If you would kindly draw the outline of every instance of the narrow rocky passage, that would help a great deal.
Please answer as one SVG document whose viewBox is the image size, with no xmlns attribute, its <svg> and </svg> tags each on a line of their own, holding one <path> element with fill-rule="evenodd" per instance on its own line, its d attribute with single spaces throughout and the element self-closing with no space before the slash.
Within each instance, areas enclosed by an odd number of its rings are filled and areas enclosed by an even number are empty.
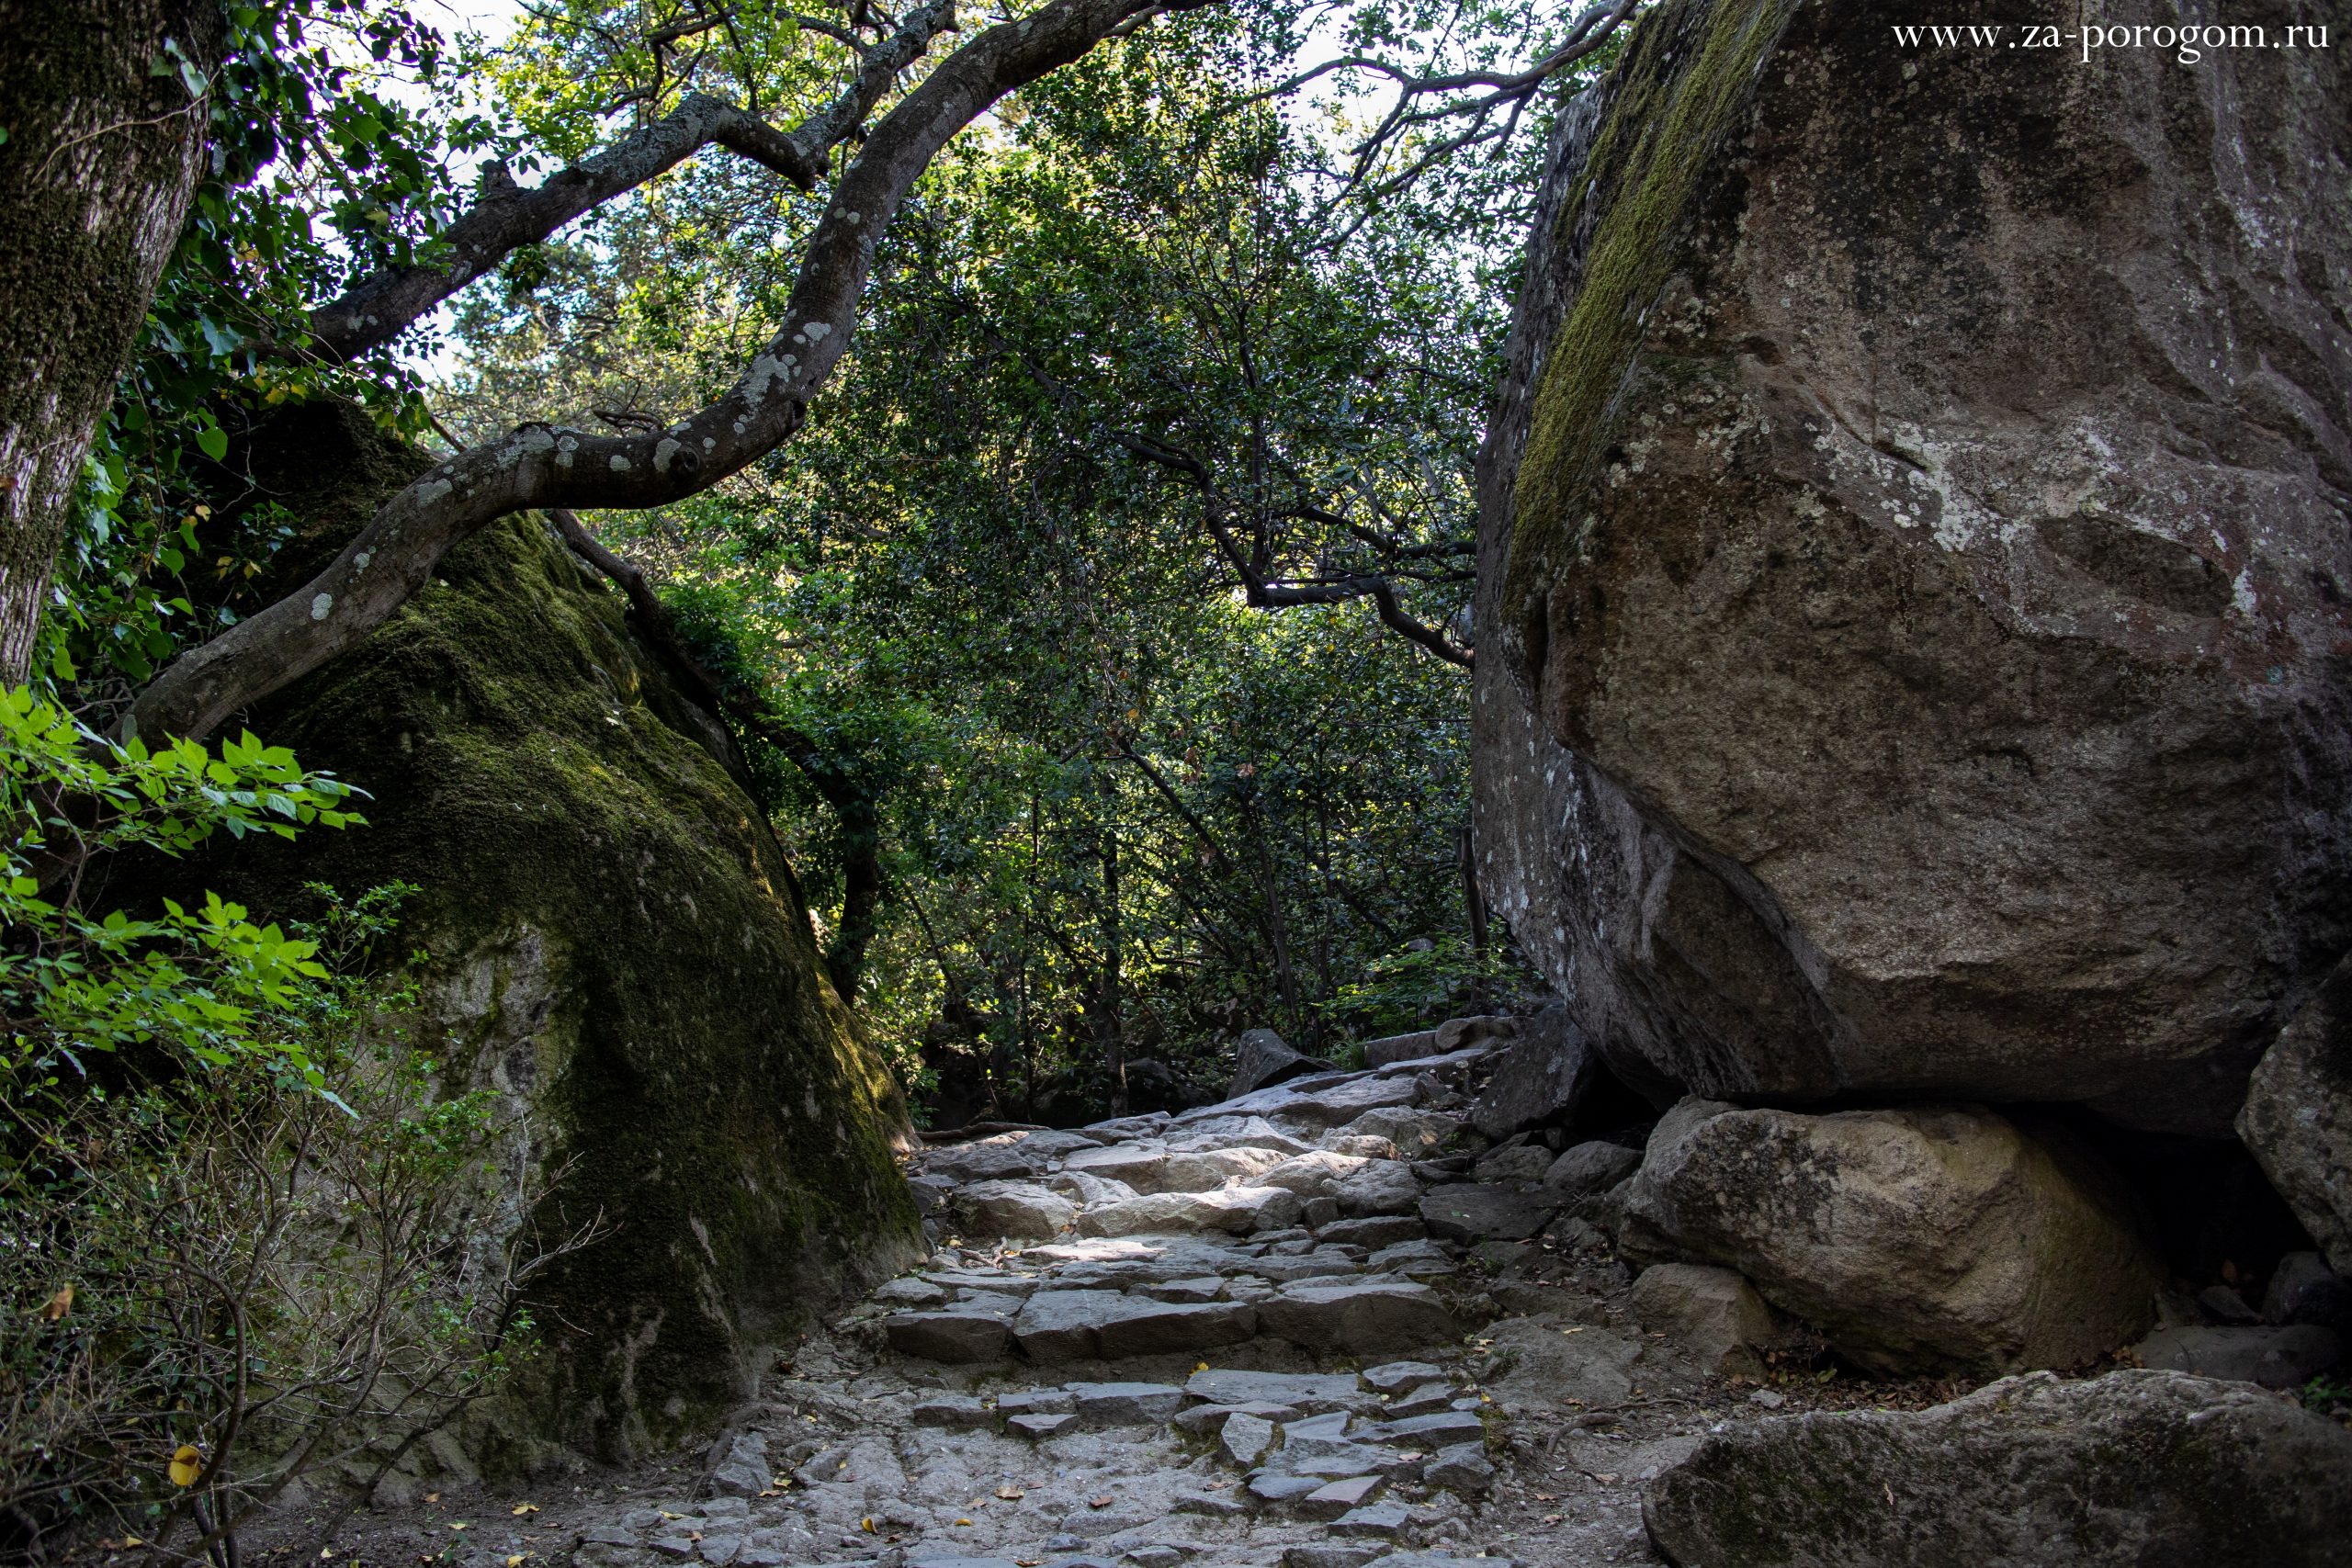
<svg viewBox="0 0 2352 1568">
<path fill-rule="evenodd" d="M 566 1559 L 594 1568 L 873 1563 L 888 1568 L 1432 1568 L 1464 1561 L 1548 1565 L 1654 1561 L 1641 1522 L 1641 1484 L 1690 1451 L 1702 1432 L 1787 1404 L 1740 1334 L 1736 1298 L 1714 1299 L 1705 1269 L 1645 1310 L 1684 1326 L 1675 1338 L 1636 1327 L 1629 1278 L 1600 1230 L 1579 1217 L 1637 1163 L 1636 1147 L 1595 1141 L 1557 1153 L 1516 1122 L 1543 1123 L 1562 1087 L 1512 1069 L 1504 1039 L 1356 1073 L 1309 1075 L 1193 1112 L 1127 1118 L 1070 1132 L 1023 1129 L 928 1148 L 910 1167 L 936 1249 L 925 1263 L 804 1338 L 703 1461 L 497 1495 L 454 1484 L 364 1521 L 336 1550 L 375 1562 L 444 1560 L 477 1568 Z"/>
<path fill-rule="evenodd" d="M 1973 1380 L 1876 1380 L 1826 1356 L 1822 1338 L 1768 1307 L 1736 1272 L 1688 1262 L 1649 1262 L 1637 1278 L 1615 1252 L 1644 1128 L 1577 1143 L 1560 1130 L 1590 1095 L 1538 1020 L 1464 1029 L 1377 1043 L 1372 1070 L 1327 1073 L 1286 1052 L 1256 1069 L 1305 1075 L 1186 1114 L 1135 1116 L 1070 1131 L 1015 1127 L 933 1145 L 910 1162 L 933 1252 L 800 1340 L 705 1455 L 503 1495 L 458 1485 L 399 1496 L 329 1551 L 377 1565 L 788 1568 L 1455 1568 L 1472 1562 L 1547 1568 L 1663 1561 L 1726 1562 L 1709 1532 L 1748 1508 L 1808 1507 L 1852 1485 L 1890 1537 L 1852 1560 L 1946 1562 L 1951 1542 L 2002 1520 L 2015 1549 L 1968 1562 L 2034 1563 L 2079 1497 L 2128 1483 L 2162 1495 L 2170 1480 L 2114 1471 L 2115 1453 L 2192 1451 L 2203 1429 L 2247 1472 L 2240 1496 L 2255 1540 L 2290 1540 L 2335 1506 L 2352 1440 L 2275 1392 L 2102 1360 L 2066 1377 L 2038 1371 L 1969 1393 Z M 1968 1460 L 2044 1446 L 2030 1473 Z M 2083 1561 L 2140 1562 L 2127 1529 Z M 1779 1467 L 1758 1491 L 1721 1478 L 1756 1461 Z M 1749 1498 L 1725 1516 L 1707 1497 Z"/>
</svg>

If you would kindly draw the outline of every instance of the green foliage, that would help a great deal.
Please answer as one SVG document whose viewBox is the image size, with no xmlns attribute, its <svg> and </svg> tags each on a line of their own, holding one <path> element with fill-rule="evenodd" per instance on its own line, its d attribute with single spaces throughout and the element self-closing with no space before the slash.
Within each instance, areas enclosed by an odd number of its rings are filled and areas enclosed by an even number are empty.
<svg viewBox="0 0 2352 1568">
<path fill-rule="evenodd" d="M 225 49 L 209 75 L 175 46 L 153 69 L 181 73 L 207 108 L 210 161 L 111 410 L 94 438 L 63 550 L 38 667 L 52 681 L 76 682 L 82 703 L 117 704 L 178 650 L 260 606 L 249 583 L 289 531 L 270 507 L 244 510 L 234 526 L 215 521 L 204 494 L 234 456 L 232 437 L 254 412 L 290 400 L 331 394 L 360 402 L 387 427 L 414 436 L 428 426 L 420 380 L 388 351 L 342 364 L 304 354 L 310 310 L 368 271 L 432 259 L 441 244 L 435 237 L 465 197 L 451 178 L 453 161 L 503 146 L 493 123 L 456 105 L 420 111 L 401 99 L 449 104 L 446 85 L 471 62 L 405 7 L 341 0 L 254 0 L 224 7 Z"/>
<path fill-rule="evenodd" d="M 1448 932 L 1440 938 L 1374 958 L 1364 965 L 1360 978 L 1340 986 L 1317 1010 L 1358 1041 L 1420 1029 L 1431 1021 L 1472 1007 L 1482 988 L 1491 993 L 1507 991 L 1515 980 L 1511 966 L 1498 951 L 1478 952 L 1465 937 Z"/>
<path fill-rule="evenodd" d="M 234 1535 L 251 1513 L 304 1473 L 327 1467 L 366 1478 L 503 1382 L 534 1342 L 519 1292 L 546 1257 L 513 1232 L 492 1156 L 518 1132 L 490 1092 L 444 1093 L 432 1056 L 413 1038 L 415 990 L 406 964 L 381 959 L 407 887 L 388 885 L 347 904 L 318 886 L 328 913 L 296 936 L 325 963 L 308 963 L 278 1003 L 279 1051 L 233 1051 L 213 1067 L 155 1078 L 115 1093 L 43 1100 L 12 1129 L 13 1159 L 0 1169 L 0 1309 L 16 1326 L 0 1345 L 0 1508 L 10 1550 L 39 1553 L 41 1536 L 78 1526 L 117 1527 L 185 1555 L 233 1561 Z"/>
<path fill-rule="evenodd" d="M 327 775 L 303 770 L 287 749 L 265 746 L 249 734 L 212 749 L 181 739 L 152 750 L 138 739 L 117 743 L 96 735 L 55 705 L 20 687 L 0 692 L 0 919 L 7 942 L 0 950 L 0 1098 L 19 1116 L 61 1089 L 64 1071 L 86 1078 L 89 1055 L 153 1044 L 180 1064 L 226 1067 L 240 1056 L 260 1056 L 316 1087 L 322 1070 L 305 1055 L 298 1018 L 311 983 L 326 979 L 314 941 L 251 920 L 243 908 L 210 896 L 195 910 L 167 901 L 161 915 L 141 919 L 116 908 L 94 915 L 79 908 L 80 869 L 91 856 L 141 849 L 176 856 L 218 832 L 292 836 L 303 826 L 342 827 L 363 820 L 347 807 L 353 790 Z"/>
</svg>

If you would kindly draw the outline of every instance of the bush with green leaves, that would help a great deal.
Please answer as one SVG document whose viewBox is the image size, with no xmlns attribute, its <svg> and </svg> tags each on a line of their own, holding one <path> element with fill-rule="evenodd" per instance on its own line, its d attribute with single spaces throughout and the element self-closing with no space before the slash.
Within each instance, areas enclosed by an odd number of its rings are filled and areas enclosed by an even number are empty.
<svg viewBox="0 0 2352 1568">
<path fill-rule="evenodd" d="M 413 954 L 387 957 L 406 886 L 393 884 L 347 902 L 315 886 L 324 913 L 310 923 L 260 923 L 218 897 L 147 914 L 83 908 L 85 872 L 110 853 L 183 853 L 221 830 L 241 837 L 355 824 L 350 788 L 247 735 L 212 750 L 185 739 L 154 748 L 99 737 L 55 704 L 17 687 L 0 697 L 0 1557 L 44 1556 L 56 1537 L 99 1525 L 233 1568 L 237 1531 L 252 1514 L 304 1475 L 330 1468 L 360 1491 L 502 1381 L 533 1337 L 522 1297 L 531 1275 L 584 1236 L 545 1244 L 529 1222 L 548 1178 L 530 1162 L 520 1118 L 488 1091 L 454 1084 L 416 1022 Z"/>
<path fill-rule="evenodd" d="M 343 827 L 365 820 L 350 809 L 353 788 L 245 734 L 215 749 L 181 739 L 152 749 L 135 739 L 119 743 L 95 733 L 60 705 L 20 686 L 0 692 L 0 1100 L 19 1116 L 88 1077 L 93 1055 L 135 1048 L 162 1059 L 223 1066 L 243 1054 L 272 1057 L 317 1088 L 320 1070 L 304 1055 L 300 999 L 305 985 L 328 979 L 312 942 L 251 919 L 243 908 L 209 896 L 194 910 L 169 900 L 149 917 L 81 908 L 84 872 L 99 857 L 140 850 L 179 856 L 217 833 L 292 835 L 306 826 Z"/>
</svg>

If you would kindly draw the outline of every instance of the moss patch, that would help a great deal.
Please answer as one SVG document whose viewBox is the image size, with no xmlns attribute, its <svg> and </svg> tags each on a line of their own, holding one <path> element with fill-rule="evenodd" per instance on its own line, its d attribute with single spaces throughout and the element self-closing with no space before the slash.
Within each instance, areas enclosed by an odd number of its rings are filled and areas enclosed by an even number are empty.
<svg viewBox="0 0 2352 1568">
<path fill-rule="evenodd" d="M 532 1431 L 616 1454 L 672 1439 L 742 1399 L 762 1348 L 778 1342 L 866 1267 L 901 1261 L 917 1224 L 889 1145 L 904 1119 L 892 1083 L 825 979 L 798 890 L 763 816 L 729 771 L 725 737 L 684 702 L 627 625 L 620 600 L 578 565 L 537 517 L 508 518 L 451 553 L 431 584 L 363 645 L 265 705 L 252 728 L 370 792 L 368 829 L 234 851 L 188 872 L 277 915 L 300 913 L 306 878 L 354 890 L 398 878 L 418 884 L 409 931 L 430 950 L 430 1020 L 448 1035 L 453 1075 L 496 1084 L 533 1109 L 537 1159 L 569 1163 L 569 1176 L 537 1220 L 552 1235 L 600 1215 L 610 1234 L 548 1275 L 534 1303 L 548 1348 L 525 1395 Z M 264 437 L 253 468 L 266 488 L 315 526 L 295 553 L 326 550 L 423 464 L 343 411 L 310 409 Z"/>
<path fill-rule="evenodd" d="M 1517 479 L 1511 550 L 1500 604 L 1506 625 L 1523 626 L 1541 615 L 1544 595 L 1573 559 L 1574 513 L 1607 445 L 1616 400 L 1632 369 L 1651 310 L 1668 277 L 1724 144 L 1743 122 L 1758 72 L 1795 6 L 1792 0 L 1675 0 L 1643 20 L 1611 85 L 1611 105 L 1593 141 L 1582 175 L 1566 197 L 1555 244 L 1572 245 L 1587 231 L 1574 298 L 1548 352 L 1534 395 L 1529 440 Z"/>
</svg>

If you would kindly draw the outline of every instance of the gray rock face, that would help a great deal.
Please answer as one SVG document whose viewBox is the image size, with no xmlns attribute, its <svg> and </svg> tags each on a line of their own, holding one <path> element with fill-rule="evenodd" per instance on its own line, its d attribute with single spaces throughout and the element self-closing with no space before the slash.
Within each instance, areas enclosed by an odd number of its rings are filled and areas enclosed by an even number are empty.
<svg viewBox="0 0 2352 1568">
<path fill-rule="evenodd" d="M 1582 1032 L 1569 1018 L 1566 1005 L 1555 1002 L 1541 1012 L 1518 1040 L 1501 1052 L 1489 1082 L 1469 1112 L 1469 1123 L 1487 1137 L 1499 1140 L 1526 1130 L 1567 1122 L 1589 1089 L 1596 1077 L 1597 1061 Z"/>
<path fill-rule="evenodd" d="M 1444 1302 L 1429 1286 L 1400 1280 L 1369 1280 L 1363 1282 L 1295 1285 L 1257 1303 L 1257 1321 L 1262 1332 L 1329 1354 L 1376 1355 L 1452 1340 L 1461 1330 Z"/>
<path fill-rule="evenodd" d="M 2352 1433 L 2256 1390 L 2166 1371 L 2124 1371 L 2074 1383 L 2041 1375 L 2005 1380 L 1956 1402 L 1920 1413 L 1839 1412 L 1767 1421 L 1712 1438 L 1645 1489 L 1645 1517 L 1653 1541 L 1670 1562 L 1686 1564 L 1771 1563 L 1791 1568 L 2043 1568 L 2056 1562 L 2093 1568 L 2196 1565 L 2199 1568 L 2313 1568 L 2338 1562 L 2352 1528 Z"/>
<path fill-rule="evenodd" d="M 2352 1335 L 2352 1284 L 2335 1273 L 2315 1253 L 2295 1253 L 2283 1258 L 2275 1269 L 2264 1295 L 2263 1316 L 2274 1325 L 2312 1325 L 2335 1329 L 2340 1336 Z"/>
<path fill-rule="evenodd" d="M 2240 1135 L 2339 1274 L 2352 1273 L 2352 958 L 2347 958 L 2280 1033 L 2256 1069 L 2237 1123 Z"/>
<path fill-rule="evenodd" d="M 1620 67 L 1563 122 L 1514 325 L 1500 409 L 1483 457 L 1474 785 L 1482 888 L 1614 1069 L 1655 1096 L 1901 1096 L 2090 1102 L 2137 1125 L 2223 1134 L 2255 1058 L 2352 942 L 2352 360 L 2343 326 L 2352 285 L 2330 258 L 2352 253 L 2345 51 L 2231 50 L 2183 78 L 2157 51 L 1899 50 L 1860 0 L 1673 0 L 1646 17 Z M 2075 26 L 2073 6 L 2036 0 L 2008 18 Z"/>
<path fill-rule="evenodd" d="M 1597 1141 L 1577 1145 L 1565 1151 L 1545 1170 L 1541 1184 L 1566 1198 L 1607 1190 L 1632 1175 L 1641 1163 L 1640 1152 L 1617 1145 Z"/>
<path fill-rule="evenodd" d="M 1227 1099 L 1237 1099 L 1295 1077 L 1332 1070 L 1332 1063 L 1306 1056 L 1287 1044 L 1273 1030 L 1257 1027 L 1245 1032 L 1238 1043 L 1235 1072 L 1227 1091 Z"/>
<path fill-rule="evenodd" d="M 1363 1050 L 1366 1065 L 1375 1069 L 1400 1062 L 1423 1058 L 1440 1054 L 1437 1030 L 1427 1030 L 1409 1033 L 1371 1040 L 1363 1043 Z"/>
<path fill-rule="evenodd" d="M 2343 1349 L 2335 1332 L 2324 1326 L 2303 1325 L 2288 1326 L 2180 1327 L 2157 1330 L 2136 1347 L 2143 1366 L 2188 1372 L 2209 1378 L 2251 1382 L 2280 1391 L 2298 1388 L 2313 1376 L 2338 1364 Z"/>
<path fill-rule="evenodd" d="M 1050 1238 L 1069 1227 L 1078 1211 L 1071 1201 L 1044 1186 L 1024 1181 L 982 1179 L 958 1189 L 950 1202 L 971 1234 L 981 1236 L 1038 1239 Z"/>
<path fill-rule="evenodd" d="M 1956 1367 L 1994 1371 L 2075 1365 L 2132 1340 L 2148 1324 L 2160 1273 L 2111 1175 L 2056 1134 L 2032 1136 L 1982 1108 L 1926 1108 L 1812 1116 L 1686 1100 L 1659 1122 L 1626 1196 L 1627 1247 L 1654 1257 L 1680 1256 L 1736 1268 L 1770 1300 L 1822 1330 L 1836 1348 L 1879 1371 Z"/>
<path fill-rule="evenodd" d="M 1558 1209 L 1558 1201 L 1548 1193 L 1524 1193 L 1510 1187 L 1463 1182 L 1435 1189 L 1420 1201 L 1420 1216 L 1432 1235 L 1466 1244 L 1489 1239 L 1520 1240 L 1534 1235 Z"/>
<path fill-rule="evenodd" d="M 1763 1365 L 1758 1352 L 1786 1344 L 1790 1337 L 1786 1327 L 1744 1277 L 1730 1269 L 1700 1265 L 1665 1263 L 1646 1269 L 1634 1283 L 1628 1303 L 1637 1322 L 1647 1331 L 1663 1334 L 1707 1371 L 1717 1375 L 1760 1376 Z"/>
</svg>

